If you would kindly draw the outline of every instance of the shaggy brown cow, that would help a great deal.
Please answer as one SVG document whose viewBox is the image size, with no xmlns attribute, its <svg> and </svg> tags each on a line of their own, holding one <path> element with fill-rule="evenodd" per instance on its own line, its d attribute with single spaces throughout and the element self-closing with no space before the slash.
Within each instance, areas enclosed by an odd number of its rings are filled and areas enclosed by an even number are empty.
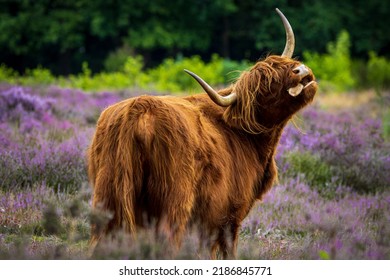
<svg viewBox="0 0 390 280">
<path fill-rule="evenodd" d="M 277 10 L 286 28 L 287 42 L 282 56 L 270 56 L 258 62 L 248 71 L 242 73 L 236 83 L 218 92 L 214 90 L 198 76 L 185 70 L 200 83 L 207 93 L 188 97 L 142 96 L 125 100 L 109 107 L 101 114 L 89 153 L 89 178 L 94 187 L 93 207 L 100 207 L 111 212 L 113 217 L 104 230 L 103 234 L 122 228 L 134 235 L 137 227 L 144 227 L 147 221 L 155 220 L 157 230 L 167 232 L 174 247 L 179 248 L 184 234 L 189 224 L 197 223 L 202 236 L 210 248 L 212 259 L 219 252 L 224 258 L 235 257 L 240 225 L 256 201 L 261 199 L 270 189 L 278 174 L 274 158 L 277 145 L 284 127 L 295 113 L 313 100 L 317 87 L 312 71 L 292 57 L 294 46 L 294 36 L 290 25 L 281 12 Z M 97 231 L 92 232 L 92 243 L 96 243 L 103 235 Z"/>
</svg>

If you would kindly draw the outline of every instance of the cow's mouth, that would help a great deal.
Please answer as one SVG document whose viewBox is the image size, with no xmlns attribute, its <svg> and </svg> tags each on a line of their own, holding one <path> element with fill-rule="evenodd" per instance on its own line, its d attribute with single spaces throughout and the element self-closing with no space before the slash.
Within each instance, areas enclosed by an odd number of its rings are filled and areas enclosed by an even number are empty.
<svg viewBox="0 0 390 280">
<path fill-rule="evenodd" d="M 313 84 L 316 83 L 314 79 L 313 75 L 310 75 L 310 74 L 306 76 L 301 80 L 300 84 L 304 85 L 303 86 L 303 89 L 308 87 Z"/>
<path fill-rule="evenodd" d="M 300 94 L 303 90 L 316 83 L 315 79 L 314 81 L 314 76 L 311 74 L 309 73 L 305 76 L 304 76 L 298 84 L 297 86 L 293 87 L 288 89 L 289 94 L 294 97 Z"/>
</svg>

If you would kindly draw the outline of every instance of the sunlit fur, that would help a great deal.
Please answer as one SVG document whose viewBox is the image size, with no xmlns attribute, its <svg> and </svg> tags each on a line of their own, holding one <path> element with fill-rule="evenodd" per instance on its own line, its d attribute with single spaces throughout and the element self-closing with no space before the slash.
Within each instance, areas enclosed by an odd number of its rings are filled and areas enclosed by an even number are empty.
<svg viewBox="0 0 390 280">
<path fill-rule="evenodd" d="M 205 93 L 188 97 L 162 97 L 142 96 L 125 100 L 109 107 L 101 115 L 97 124 L 96 132 L 89 150 L 89 178 L 94 187 L 93 206 L 113 213 L 113 217 L 101 235 L 93 224 L 92 243 L 96 244 L 102 236 L 122 228 L 134 235 L 138 227 L 145 227 L 154 222 L 157 232 L 165 234 L 177 250 L 189 225 L 196 225 L 202 241 L 210 250 L 211 259 L 217 257 L 217 252 L 224 258 L 235 258 L 240 225 L 257 199 L 261 199 L 269 191 L 277 177 L 277 170 L 274 157 L 282 130 L 292 115 L 311 101 L 317 89 L 314 83 L 296 97 L 289 96 L 287 89 L 297 85 L 299 80 L 291 71 L 300 63 L 292 59 L 270 56 L 256 64 L 248 71 L 243 73 L 234 85 L 219 92 L 225 95 L 233 91 L 238 94 L 237 103 L 225 108 L 215 105 Z"/>
</svg>

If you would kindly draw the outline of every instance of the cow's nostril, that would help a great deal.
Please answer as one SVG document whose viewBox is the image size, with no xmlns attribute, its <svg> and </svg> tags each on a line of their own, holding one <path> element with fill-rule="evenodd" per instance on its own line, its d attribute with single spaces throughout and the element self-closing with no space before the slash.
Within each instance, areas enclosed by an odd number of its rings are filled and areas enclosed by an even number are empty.
<svg viewBox="0 0 390 280">
<path fill-rule="evenodd" d="M 309 71 L 307 67 L 303 64 L 301 64 L 301 65 L 293 69 L 292 71 L 301 78 L 303 78 L 309 74 Z"/>
</svg>

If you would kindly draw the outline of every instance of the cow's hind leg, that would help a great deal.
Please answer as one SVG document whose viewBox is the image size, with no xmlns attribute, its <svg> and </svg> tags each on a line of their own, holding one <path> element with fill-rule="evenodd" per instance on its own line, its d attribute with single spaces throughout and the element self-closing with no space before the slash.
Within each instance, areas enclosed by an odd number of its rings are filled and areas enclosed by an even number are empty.
<svg viewBox="0 0 390 280">
<path fill-rule="evenodd" d="M 177 252 L 181 247 L 183 236 L 187 229 L 193 209 L 195 199 L 194 194 L 193 186 L 190 184 L 191 180 L 180 166 L 176 169 L 169 169 L 174 174 L 166 174 L 162 176 L 163 172 L 152 168 L 149 178 L 149 182 L 147 196 L 149 207 L 149 211 L 154 211 L 153 216 L 157 216 L 157 221 L 156 228 L 158 237 L 167 240 L 174 252 Z M 184 173 L 179 174 L 178 170 L 182 171 Z"/>
<path fill-rule="evenodd" d="M 231 239 L 232 245 L 231 245 L 229 254 L 230 258 L 236 259 L 237 257 L 237 249 L 239 233 L 240 225 L 238 224 L 232 224 L 231 227 Z"/>
<path fill-rule="evenodd" d="M 217 238 L 214 243 L 211 249 L 211 258 L 215 260 L 218 256 L 224 259 L 236 259 L 236 254 L 238 241 L 239 225 L 232 224 L 230 227 L 231 228 L 225 227 L 219 229 Z"/>
<path fill-rule="evenodd" d="M 211 259 L 215 259 L 220 258 L 227 259 L 228 255 L 228 247 L 226 235 L 226 231 L 224 227 L 218 230 L 218 234 L 216 239 L 214 242 L 214 243 L 211 248 Z"/>
<path fill-rule="evenodd" d="M 162 213 L 161 222 L 159 228 L 160 232 L 163 232 L 165 236 L 167 236 L 169 241 L 173 246 L 174 251 L 177 252 L 180 248 L 182 243 L 183 237 L 187 229 L 188 224 L 190 219 L 194 201 L 193 193 L 188 190 L 192 189 L 181 179 L 177 179 L 172 186 L 172 191 L 168 193 L 165 201 Z"/>
</svg>

